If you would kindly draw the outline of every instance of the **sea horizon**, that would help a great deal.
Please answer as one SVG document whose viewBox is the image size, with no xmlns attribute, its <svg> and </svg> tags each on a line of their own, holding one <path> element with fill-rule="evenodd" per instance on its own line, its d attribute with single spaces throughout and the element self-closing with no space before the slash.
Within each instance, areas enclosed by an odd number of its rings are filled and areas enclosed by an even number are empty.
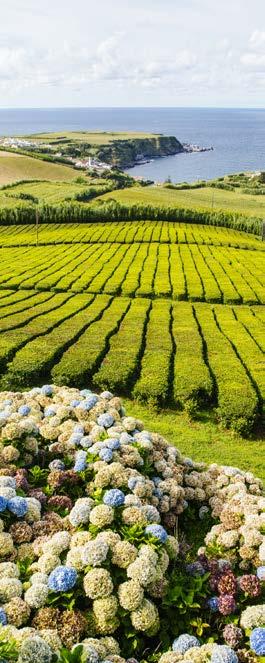
<svg viewBox="0 0 265 663">
<path fill-rule="evenodd" d="M 207 180 L 223 176 L 228 173 L 265 170 L 265 108 L 226 107 L 156 106 L 97 106 L 93 107 L 57 106 L 53 107 L 42 107 L 0 108 L 0 136 L 6 136 L 67 131 L 80 131 L 84 130 L 97 131 L 160 133 L 174 136 L 183 143 L 195 144 L 201 147 L 213 147 L 213 150 L 201 153 L 181 154 L 152 161 L 129 169 L 130 174 L 162 182 L 169 177 L 175 182 L 187 181 L 191 182 L 200 179 Z"/>
</svg>

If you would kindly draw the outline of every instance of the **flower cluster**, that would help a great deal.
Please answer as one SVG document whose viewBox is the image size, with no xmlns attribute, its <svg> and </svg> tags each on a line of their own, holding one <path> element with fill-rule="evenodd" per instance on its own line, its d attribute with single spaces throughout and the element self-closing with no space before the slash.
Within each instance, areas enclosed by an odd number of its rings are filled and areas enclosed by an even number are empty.
<svg viewBox="0 0 265 663">
<path fill-rule="evenodd" d="M 79 644 L 83 648 L 80 660 L 90 663 L 125 663 L 138 649 L 140 658 L 154 641 L 160 649 L 157 659 L 162 663 L 176 663 L 183 660 L 192 663 L 244 663 L 251 657 L 264 655 L 265 517 L 265 502 L 260 481 L 249 472 L 245 473 L 236 468 L 192 462 L 157 434 L 145 430 L 141 420 L 126 415 L 120 399 L 107 392 L 97 395 L 90 391 L 46 385 L 27 392 L 2 392 L 0 403 L 0 659 L 5 659 L 5 642 L 14 643 L 13 660 L 22 663 L 56 661 L 62 648 L 74 651 Z M 191 550 L 194 522 L 203 531 L 208 530 L 197 555 Z M 173 643 L 170 651 L 161 652 L 160 623 Z M 210 644 L 203 644 L 205 626 L 212 637 Z M 183 624 L 190 628 L 186 633 Z"/>
</svg>

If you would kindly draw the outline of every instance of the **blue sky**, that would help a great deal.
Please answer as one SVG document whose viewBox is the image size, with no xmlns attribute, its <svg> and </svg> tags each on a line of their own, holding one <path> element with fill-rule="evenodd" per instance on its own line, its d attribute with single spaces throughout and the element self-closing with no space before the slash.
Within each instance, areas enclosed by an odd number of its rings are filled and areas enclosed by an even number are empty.
<svg viewBox="0 0 265 663">
<path fill-rule="evenodd" d="M 184 106 L 265 107 L 265 0 L 192 0 L 8 0 L 4 0 L 1 10 L 0 39 L 0 107 L 81 106 Z"/>
</svg>

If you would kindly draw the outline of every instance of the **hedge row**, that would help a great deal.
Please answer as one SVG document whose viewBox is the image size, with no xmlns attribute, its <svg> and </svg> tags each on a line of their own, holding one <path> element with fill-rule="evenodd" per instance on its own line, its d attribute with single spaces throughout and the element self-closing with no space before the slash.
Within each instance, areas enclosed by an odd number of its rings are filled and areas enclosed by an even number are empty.
<svg viewBox="0 0 265 663">
<path fill-rule="evenodd" d="M 264 275 L 264 256 L 262 263 L 262 269 L 260 269 L 253 263 L 251 254 L 245 254 L 244 252 L 240 254 L 241 262 L 235 249 L 226 250 L 220 249 L 220 256 L 224 256 L 233 266 L 241 276 L 243 280 L 248 287 L 249 299 L 248 297 L 247 303 L 257 303 L 257 300 L 264 304 L 265 302 Z M 246 288 L 243 289 L 243 301 L 246 301 Z M 259 257 L 255 256 L 257 262 Z"/>
<path fill-rule="evenodd" d="M 104 245 L 100 248 L 95 260 L 92 260 L 92 263 L 87 264 L 86 270 L 83 269 L 81 274 L 73 284 L 72 283 L 71 290 L 74 292 L 81 292 L 85 290 L 90 289 L 90 292 L 100 292 L 95 288 L 90 288 L 91 283 L 95 283 L 98 276 L 101 272 L 102 268 L 108 269 L 109 262 L 113 260 L 119 248 L 117 245 L 110 244 L 108 245 Z"/>
<path fill-rule="evenodd" d="M 158 253 L 158 244 L 150 244 L 148 249 L 148 253 L 142 267 L 140 278 L 140 283 L 138 288 L 135 293 L 137 297 L 148 297 L 153 290 L 153 286 L 156 269 L 157 265 Z"/>
<path fill-rule="evenodd" d="M 207 405 L 213 400 L 213 384 L 209 369 L 204 359 L 204 351 L 203 344 L 198 325 L 191 306 L 183 302 L 173 305 L 173 319 L 172 332 L 176 348 L 174 360 L 174 375 L 173 390 L 174 400 L 177 406 L 188 409 L 202 405 Z"/>
<path fill-rule="evenodd" d="M 122 294 L 126 296 L 132 296 L 138 290 L 140 282 L 140 276 L 144 266 L 148 251 L 148 245 L 140 245 L 138 251 L 134 260 L 127 273 L 126 278 L 122 286 Z"/>
<path fill-rule="evenodd" d="M 168 244 L 160 244 L 159 248 L 156 272 L 154 284 L 154 293 L 157 298 L 162 296 L 167 297 L 171 297 L 171 285 L 169 272 L 170 266 L 170 248 Z"/>
<path fill-rule="evenodd" d="M 171 303 L 165 300 L 158 300 L 153 303 L 146 333 L 144 354 L 142 359 L 140 376 L 133 390 L 134 396 L 139 399 L 145 401 L 154 406 L 164 405 L 169 394 L 170 384 L 170 376 L 171 360 L 173 351 L 172 340 L 170 329 L 171 325 Z"/>
<path fill-rule="evenodd" d="M 0 336 L 0 366 L 3 367 L 9 359 L 11 359 L 15 352 L 33 338 L 38 335 L 47 333 L 51 329 L 58 323 L 58 319 L 61 320 L 68 316 L 68 310 L 67 306 L 70 296 L 65 293 L 62 293 L 51 296 L 51 293 L 42 293 L 38 295 L 40 303 L 36 305 L 25 314 L 19 314 L 12 316 L 12 329 L 10 324 L 4 328 L 1 324 L 3 330 Z"/>
<path fill-rule="evenodd" d="M 245 217 L 237 213 L 225 212 L 221 210 L 217 211 L 212 211 L 204 209 L 192 209 L 177 207 L 170 207 L 138 204 L 134 205 L 119 204 L 114 201 L 108 203 L 96 204 L 92 206 L 75 203 L 61 204 L 56 206 L 46 205 L 39 207 L 40 223 L 55 223 L 92 222 L 112 220 L 117 221 L 140 220 L 153 220 L 176 221 L 197 224 L 228 227 L 260 235 L 261 231 L 261 218 Z M 36 207 L 23 204 L 23 206 L 8 208 L 0 208 L 0 224 L 6 225 L 13 224 L 35 223 L 36 217 Z"/>
<path fill-rule="evenodd" d="M 241 297 L 238 292 L 233 283 L 227 274 L 225 269 L 220 263 L 216 254 L 208 246 L 204 248 L 203 255 L 208 266 L 214 274 L 223 296 L 223 302 L 227 304 L 230 303 L 241 303 Z"/>
<path fill-rule="evenodd" d="M 264 402 L 265 398 L 265 386 L 264 353 L 257 344 L 242 324 L 236 318 L 231 309 L 216 307 L 216 317 L 221 329 L 226 336 L 235 346 L 237 355 L 239 356 L 256 388 L 260 398 L 260 403 Z"/>
<path fill-rule="evenodd" d="M 173 244 L 197 244 L 218 246 L 222 245 L 255 249 L 258 250 L 263 248 L 262 243 L 255 237 L 237 230 L 215 226 L 210 226 L 188 223 L 161 221 L 105 221 L 101 222 L 71 223 L 40 223 L 38 236 L 40 245 L 67 243 L 99 243 L 116 242 L 127 244 L 138 242 Z M 32 224 L 1 226 L 1 246 L 21 246 L 29 244 L 36 244 L 36 227 Z"/>
<path fill-rule="evenodd" d="M 110 340 L 110 347 L 109 351 L 104 358 L 100 367 L 93 379 L 94 384 L 101 389 L 109 389 L 113 391 L 124 393 L 128 392 L 136 375 L 142 348 L 143 338 L 150 308 L 150 300 L 137 299 L 132 301 L 131 305 L 122 322 L 118 331 Z"/>
<path fill-rule="evenodd" d="M 71 299 L 68 304 L 70 317 L 62 322 L 58 319 L 59 324 L 50 331 L 50 333 L 44 336 L 37 337 L 20 350 L 18 351 L 13 360 L 8 366 L 8 370 L 4 379 L 5 384 L 10 388 L 19 388 L 40 380 L 44 377 L 46 373 L 60 357 L 70 344 L 75 342 L 80 334 L 93 322 L 101 315 L 102 311 L 109 303 L 109 298 L 99 297 L 92 301 L 93 297 L 86 295 L 78 295 Z"/>
<path fill-rule="evenodd" d="M 196 314 L 207 348 L 207 352 L 208 360 L 216 382 L 218 394 L 218 407 L 217 412 L 220 419 L 224 426 L 235 430 L 242 434 L 248 435 L 252 431 L 254 424 L 258 418 L 259 400 L 256 392 L 245 370 L 232 345 L 219 328 L 213 311 L 209 306 L 196 304 L 195 308 Z"/>
<path fill-rule="evenodd" d="M 117 331 L 118 327 L 130 304 L 130 300 L 123 298 L 117 298 L 112 301 L 110 305 L 104 312 L 100 320 L 93 323 L 65 353 L 59 363 L 55 365 L 51 372 L 52 378 L 55 383 L 76 386 L 80 387 L 87 383 L 88 379 L 95 371 L 105 354 L 110 336 Z M 103 296 L 106 303 L 110 300 L 107 296 Z"/>
</svg>

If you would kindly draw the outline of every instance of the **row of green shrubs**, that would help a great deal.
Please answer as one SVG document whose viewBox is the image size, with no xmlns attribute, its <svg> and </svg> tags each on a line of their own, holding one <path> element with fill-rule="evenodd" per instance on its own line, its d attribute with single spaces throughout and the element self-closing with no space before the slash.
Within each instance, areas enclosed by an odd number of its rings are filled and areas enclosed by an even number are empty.
<svg viewBox="0 0 265 663">
<path fill-rule="evenodd" d="M 112 221 L 153 220 L 175 221 L 188 223 L 227 227 L 248 232 L 257 235 L 261 235 L 261 219 L 254 217 L 245 217 L 237 213 L 226 212 L 221 210 L 217 211 L 212 211 L 204 209 L 194 209 L 137 204 L 131 205 L 120 204 L 111 200 L 110 202 L 88 206 L 76 203 L 62 204 L 56 206 L 46 205 L 39 208 L 39 221 L 43 223 L 77 223 Z M 15 208 L 0 208 L 0 225 L 33 224 L 36 220 L 36 207 L 23 205 Z"/>
</svg>

